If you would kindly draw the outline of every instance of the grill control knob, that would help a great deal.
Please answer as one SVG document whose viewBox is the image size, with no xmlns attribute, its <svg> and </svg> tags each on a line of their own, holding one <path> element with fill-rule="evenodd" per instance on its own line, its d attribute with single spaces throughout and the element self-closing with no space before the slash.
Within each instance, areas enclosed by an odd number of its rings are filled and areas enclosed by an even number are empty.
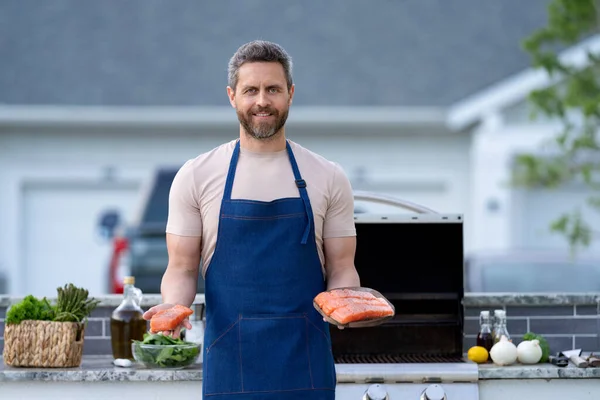
<svg viewBox="0 0 600 400">
<path fill-rule="evenodd" d="M 436 384 L 433 384 L 426 388 L 422 394 L 421 395 L 420 400 L 447 400 L 447 398 L 445 392 L 441 386 Z"/>
<path fill-rule="evenodd" d="M 363 396 L 362 400 L 389 400 L 389 396 L 388 396 L 387 392 L 383 386 L 378 384 L 375 384 L 370 386 Z"/>
</svg>

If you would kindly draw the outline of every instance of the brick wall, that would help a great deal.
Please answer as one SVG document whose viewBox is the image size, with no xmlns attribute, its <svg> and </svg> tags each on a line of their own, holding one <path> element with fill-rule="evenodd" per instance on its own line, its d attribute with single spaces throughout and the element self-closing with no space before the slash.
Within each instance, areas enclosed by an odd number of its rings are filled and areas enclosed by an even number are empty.
<svg viewBox="0 0 600 400">
<path fill-rule="evenodd" d="M 494 309 L 505 309 L 507 317 L 507 329 L 515 344 L 519 344 L 524 334 L 531 331 L 542 335 L 547 339 L 552 353 L 564 350 L 581 348 L 585 351 L 600 352 L 600 318 L 598 305 L 564 305 L 542 306 L 510 306 L 470 307 L 465 307 L 465 331 L 464 348 L 465 352 L 476 343 L 476 338 L 479 328 L 479 313 L 483 310 L 488 310 L 492 316 Z"/>
<path fill-rule="evenodd" d="M 515 344 L 519 343 L 526 332 L 531 331 L 546 336 L 552 352 L 576 348 L 581 348 L 585 351 L 592 351 L 600 353 L 600 317 L 597 305 L 582 305 L 523 306 L 516 305 L 480 307 L 465 306 L 465 329 L 464 352 L 474 345 L 479 327 L 479 314 L 481 310 L 504 309 L 507 315 L 507 328 Z M 109 317 L 116 305 L 101 306 L 95 309 L 89 319 L 85 337 L 84 354 L 88 355 L 111 354 Z M 6 307 L 0 306 L 0 353 L 3 347 L 3 336 Z"/>
</svg>

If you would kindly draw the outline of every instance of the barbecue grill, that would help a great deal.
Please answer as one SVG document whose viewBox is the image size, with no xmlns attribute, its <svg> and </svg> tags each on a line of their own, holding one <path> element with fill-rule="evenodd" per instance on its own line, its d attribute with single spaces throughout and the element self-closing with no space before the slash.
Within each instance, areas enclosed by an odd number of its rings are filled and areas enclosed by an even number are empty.
<svg viewBox="0 0 600 400">
<path fill-rule="evenodd" d="M 333 351 L 338 379 L 336 399 L 443 400 L 475 400 L 479 399 L 477 382 L 478 370 L 476 365 L 463 359 L 463 334 L 464 318 L 462 301 L 464 296 L 463 257 L 463 217 L 457 214 L 440 214 L 418 205 L 367 193 L 357 192 L 355 198 L 395 205 L 417 213 L 388 215 L 356 214 L 355 219 L 358 238 L 355 264 L 361 279 L 361 286 L 372 288 L 380 292 L 395 305 L 396 316 L 377 327 L 340 329 L 330 326 Z"/>
</svg>

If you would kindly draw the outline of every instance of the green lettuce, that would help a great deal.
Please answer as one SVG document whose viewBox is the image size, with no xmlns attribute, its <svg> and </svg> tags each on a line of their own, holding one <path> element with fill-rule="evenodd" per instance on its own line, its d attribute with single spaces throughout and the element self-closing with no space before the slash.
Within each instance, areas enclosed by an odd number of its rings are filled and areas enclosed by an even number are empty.
<svg viewBox="0 0 600 400">
<path fill-rule="evenodd" d="M 25 320 L 33 320 L 52 321 L 55 317 L 56 312 L 54 307 L 50 305 L 49 301 L 45 297 L 41 300 L 31 295 L 27 295 L 23 300 L 12 305 L 7 312 L 6 317 L 6 324 L 18 324 Z"/>
<path fill-rule="evenodd" d="M 146 349 L 140 346 L 134 346 L 134 350 L 136 357 L 139 361 L 157 365 L 161 367 L 173 367 L 184 366 L 192 363 L 195 358 L 199 355 L 199 347 L 194 347 L 186 348 L 166 347 L 157 352 L 155 349 Z M 162 345 L 166 346 L 177 345 L 185 345 L 194 344 L 185 341 L 179 338 L 173 338 L 166 335 L 145 333 L 142 341 L 135 341 L 133 342 L 148 345 Z"/>
</svg>

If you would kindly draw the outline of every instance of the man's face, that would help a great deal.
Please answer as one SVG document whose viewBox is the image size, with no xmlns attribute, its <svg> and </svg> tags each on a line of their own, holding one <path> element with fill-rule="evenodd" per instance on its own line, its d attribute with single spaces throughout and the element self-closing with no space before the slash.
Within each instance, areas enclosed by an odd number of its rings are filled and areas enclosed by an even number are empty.
<svg viewBox="0 0 600 400">
<path fill-rule="evenodd" d="M 286 122 L 294 91 L 294 86 L 288 91 L 284 68 L 278 62 L 254 62 L 244 64 L 238 69 L 238 80 L 235 92 L 228 86 L 227 90 L 230 101 L 236 112 L 241 125 L 249 135 L 256 139 L 269 139 L 279 132 Z"/>
</svg>

